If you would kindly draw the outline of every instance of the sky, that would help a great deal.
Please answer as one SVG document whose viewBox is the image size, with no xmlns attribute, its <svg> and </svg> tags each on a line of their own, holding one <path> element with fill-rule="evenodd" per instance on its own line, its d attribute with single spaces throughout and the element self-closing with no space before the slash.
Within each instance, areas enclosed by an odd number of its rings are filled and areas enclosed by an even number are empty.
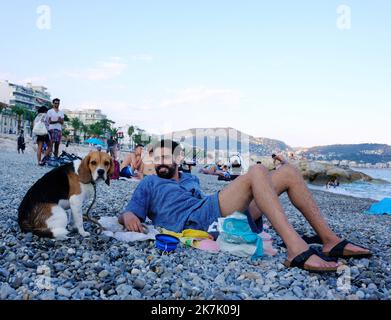
<svg viewBox="0 0 391 320">
<path fill-rule="evenodd" d="M 0 2 L 0 79 L 47 86 L 52 96 L 62 98 L 62 108 L 72 109 L 87 108 L 99 108 L 119 125 L 136 124 L 152 133 L 164 133 L 198 127 L 233 127 L 251 135 L 282 140 L 292 147 L 350 143 L 391 143 L 390 115 L 391 103 L 391 0 L 331 0 L 263 1 L 197 0 L 137 1 L 55 0 L 36 1 L 16 0 Z"/>
</svg>

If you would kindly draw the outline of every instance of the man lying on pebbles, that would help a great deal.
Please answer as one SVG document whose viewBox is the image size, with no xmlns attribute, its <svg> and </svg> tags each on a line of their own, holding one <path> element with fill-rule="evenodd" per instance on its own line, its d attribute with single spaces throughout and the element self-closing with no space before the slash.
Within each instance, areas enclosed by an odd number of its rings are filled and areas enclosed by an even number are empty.
<svg viewBox="0 0 391 320">
<path fill-rule="evenodd" d="M 190 174 L 178 172 L 178 165 L 183 158 L 183 150 L 179 144 L 170 140 L 162 140 L 154 146 L 154 160 L 157 176 L 148 176 L 141 181 L 124 211 L 119 218 L 119 222 L 125 226 L 129 231 L 144 232 L 141 224 L 148 216 L 154 224 L 179 233 L 184 229 L 197 229 L 207 231 L 210 224 L 220 217 L 226 217 L 237 211 L 243 212 L 248 210 L 254 220 L 258 220 L 264 214 L 285 243 L 288 256 L 284 264 L 288 267 L 298 267 L 305 270 L 319 272 L 337 271 L 339 264 L 336 258 L 359 258 L 372 256 L 369 250 L 340 239 L 330 228 L 322 216 L 300 173 L 295 167 L 285 163 L 271 173 L 262 165 L 256 165 L 250 168 L 247 174 L 240 176 L 221 191 L 212 195 L 204 196 L 201 192 L 198 178 Z M 308 244 L 299 236 L 288 221 L 278 198 L 283 192 L 287 192 L 292 203 L 304 216 L 319 236 L 323 244 L 323 251 L 319 252 L 309 248 Z"/>
</svg>

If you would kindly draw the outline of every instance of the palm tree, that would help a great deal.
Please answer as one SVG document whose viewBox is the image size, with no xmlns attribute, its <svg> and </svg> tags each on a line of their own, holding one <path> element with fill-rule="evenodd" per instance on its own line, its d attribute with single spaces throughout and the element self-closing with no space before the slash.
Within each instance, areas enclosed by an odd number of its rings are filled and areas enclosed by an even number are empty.
<svg viewBox="0 0 391 320">
<path fill-rule="evenodd" d="M 8 105 L 4 103 L 0 102 L 0 115 L 2 113 L 4 109 L 8 108 Z"/>
<path fill-rule="evenodd" d="M 83 124 L 81 120 L 78 118 L 72 118 L 70 121 L 70 123 L 73 129 L 73 134 L 74 142 L 79 142 L 79 138 L 77 134 L 77 132 L 81 129 Z"/>
<path fill-rule="evenodd" d="M 103 119 L 98 122 L 103 131 L 103 134 L 106 135 L 111 131 L 111 125 L 115 123 L 115 122 L 106 118 L 104 119 Z"/>
<path fill-rule="evenodd" d="M 83 123 L 82 124 L 81 128 L 80 128 L 83 133 L 83 140 L 86 140 L 88 135 L 89 129 L 88 125 L 87 125 Z"/>
<path fill-rule="evenodd" d="M 68 138 L 70 134 L 70 131 L 66 129 L 64 129 L 63 131 L 62 129 L 62 134 L 64 138 Z"/>
<path fill-rule="evenodd" d="M 29 128 L 29 132 L 32 137 L 32 133 L 33 123 L 35 118 L 37 114 L 37 112 L 26 109 L 24 109 L 24 115 L 23 113 L 24 119 L 28 121 Z"/>
<path fill-rule="evenodd" d="M 104 131 L 100 122 L 96 122 L 88 126 L 88 131 L 89 135 L 93 136 L 100 137 L 104 135 Z"/>
<path fill-rule="evenodd" d="M 11 112 L 15 114 L 17 117 L 17 130 L 19 133 L 21 128 L 22 116 L 23 116 L 25 112 L 25 108 L 23 106 L 19 105 L 13 105 L 15 106 L 11 106 Z"/>
<path fill-rule="evenodd" d="M 109 130 L 111 136 L 116 137 L 118 133 L 118 128 L 111 128 L 110 131 Z"/>
</svg>

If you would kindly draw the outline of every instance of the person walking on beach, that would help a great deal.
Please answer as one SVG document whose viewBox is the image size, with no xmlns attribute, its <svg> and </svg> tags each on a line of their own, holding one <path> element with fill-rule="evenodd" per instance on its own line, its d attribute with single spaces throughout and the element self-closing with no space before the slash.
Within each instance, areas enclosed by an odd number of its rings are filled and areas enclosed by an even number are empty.
<svg viewBox="0 0 391 320">
<path fill-rule="evenodd" d="M 23 155 L 24 153 L 25 147 L 25 143 L 24 132 L 25 131 L 21 130 L 17 140 L 17 150 L 20 155 L 20 152 L 21 150 Z"/>
<path fill-rule="evenodd" d="M 47 159 L 51 152 L 51 147 L 50 140 L 48 132 L 48 129 L 49 125 L 47 121 L 47 114 L 48 110 L 47 108 L 43 106 L 38 109 L 38 113 L 34 121 L 34 125 L 33 134 L 36 129 L 36 128 L 41 127 L 39 130 L 38 134 L 36 134 L 36 142 L 38 146 L 37 149 L 37 155 L 38 165 L 42 166 L 45 165 L 45 159 Z M 43 149 L 44 143 L 48 146 L 45 152 L 45 157 L 41 160 Z"/>
<path fill-rule="evenodd" d="M 47 115 L 49 126 L 50 141 L 52 145 L 53 147 L 54 145 L 54 153 L 55 157 L 58 157 L 59 151 L 59 147 L 61 142 L 62 136 L 62 126 L 64 123 L 64 112 L 61 110 L 59 110 L 60 104 L 60 99 L 57 98 L 53 100 L 53 108 L 48 111 Z"/>
<path fill-rule="evenodd" d="M 107 140 L 107 153 L 108 153 L 115 159 L 117 159 L 118 149 L 118 142 L 113 136 L 109 136 L 111 137 Z"/>
<path fill-rule="evenodd" d="M 368 257 L 372 255 L 369 250 L 340 239 L 331 229 L 323 217 L 298 169 L 286 162 L 276 170 L 271 172 L 262 165 L 253 165 L 246 174 L 240 176 L 219 192 L 206 196 L 201 192 L 198 178 L 190 174 L 178 172 L 178 166 L 184 158 L 183 151 L 178 143 L 170 140 L 162 140 L 153 147 L 155 168 L 158 174 L 145 177 L 138 185 L 131 199 L 118 219 L 128 231 L 143 232 L 142 222 L 149 216 L 154 224 L 175 232 L 180 232 L 184 229 L 197 229 L 207 231 L 209 226 L 220 217 L 226 217 L 237 211 L 243 212 L 247 210 L 254 222 L 265 215 L 276 231 L 281 237 L 287 248 L 287 259 L 284 263 L 286 267 L 298 267 L 305 270 L 324 272 L 331 271 L 335 272 L 340 265 L 335 258 Z M 292 203 L 303 215 L 319 236 L 323 244 L 322 252 L 310 249 L 308 245 L 297 233 L 289 222 L 278 197 L 286 191 Z"/>
</svg>

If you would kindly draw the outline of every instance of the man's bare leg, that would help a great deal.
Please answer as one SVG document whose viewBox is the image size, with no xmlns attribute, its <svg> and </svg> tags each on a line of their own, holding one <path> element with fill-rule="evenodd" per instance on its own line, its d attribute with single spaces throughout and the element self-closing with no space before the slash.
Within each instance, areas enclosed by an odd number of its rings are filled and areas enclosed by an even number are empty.
<svg viewBox="0 0 391 320">
<path fill-rule="evenodd" d="M 278 196 L 272 184 L 272 181 L 267 169 L 264 166 L 258 165 L 250 168 L 248 173 L 236 179 L 223 190 L 219 194 L 219 202 L 222 215 L 227 216 L 231 214 L 235 211 L 242 211 L 247 209 L 253 199 L 256 205 L 259 209 L 259 213 L 263 212 L 266 216 L 276 231 L 281 237 L 287 247 L 288 259 L 290 261 L 295 257 L 308 249 L 308 245 L 304 241 L 296 232 L 288 221 L 281 205 L 278 199 Z M 325 268 L 336 267 L 339 265 L 334 262 L 327 262 L 314 254 L 307 261 L 307 265 L 315 267 L 323 267 Z M 258 216 L 254 216 L 254 220 L 260 217 Z"/>
<path fill-rule="evenodd" d="M 304 216 L 322 240 L 324 252 L 328 252 L 337 244 L 342 241 L 330 228 L 321 213 L 319 208 L 316 203 L 301 174 L 297 168 L 292 165 L 287 164 L 282 166 L 277 170 L 270 173 L 273 186 L 278 195 L 287 192 L 292 203 Z M 370 251 L 351 244 L 347 244 L 346 249 L 355 252 L 369 253 Z"/>
</svg>

